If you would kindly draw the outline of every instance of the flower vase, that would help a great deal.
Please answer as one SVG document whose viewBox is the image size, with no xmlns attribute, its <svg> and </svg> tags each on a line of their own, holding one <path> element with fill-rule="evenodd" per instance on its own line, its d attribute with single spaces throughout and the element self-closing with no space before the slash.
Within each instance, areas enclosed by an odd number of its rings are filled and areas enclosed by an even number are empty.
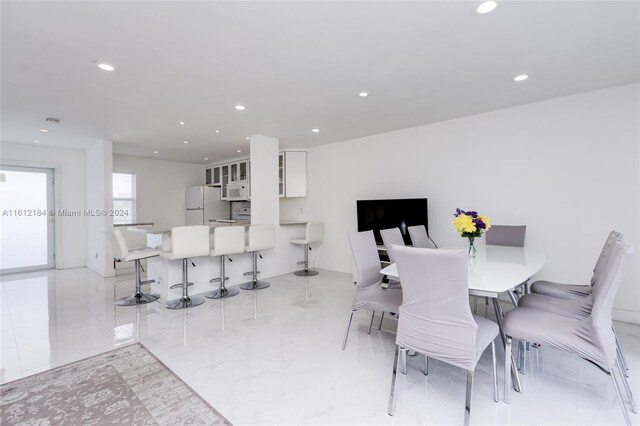
<svg viewBox="0 0 640 426">
<path fill-rule="evenodd" d="M 468 237 L 469 241 L 469 245 L 468 254 L 469 258 L 475 258 L 476 256 L 476 248 L 474 244 L 474 238 L 476 237 Z"/>
</svg>

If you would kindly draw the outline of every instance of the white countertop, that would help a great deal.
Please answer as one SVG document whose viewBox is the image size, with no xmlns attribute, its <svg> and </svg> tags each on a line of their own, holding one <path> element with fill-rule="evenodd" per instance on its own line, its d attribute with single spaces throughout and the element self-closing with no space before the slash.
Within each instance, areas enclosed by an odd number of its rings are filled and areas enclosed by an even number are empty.
<svg viewBox="0 0 640 426">
<path fill-rule="evenodd" d="M 140 227 L 133 226 L 128 228 L 126 230 L 148 234 L 170 234 L 172 229 L 172 228 L 141 227 Z M 237 220 L 234 222 L 223 222 L 211 221 L 208 226 L 210 227 L 210 231 L 218 227 L 231 226 L 239 226 L 248 227 L 251 225 L 250 221 L 241 220 Z"/>
</svg>

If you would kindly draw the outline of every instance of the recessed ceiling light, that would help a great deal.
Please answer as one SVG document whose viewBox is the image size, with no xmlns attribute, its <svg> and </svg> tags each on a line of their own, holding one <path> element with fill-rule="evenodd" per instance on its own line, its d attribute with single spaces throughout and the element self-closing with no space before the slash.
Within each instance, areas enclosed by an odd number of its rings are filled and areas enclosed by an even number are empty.
<svg viewBox="0 0 640 426">
<path fill-rule="evenodd" d="M 360 92 L 359 95 L 361 97 L 366 97 L 368 96 L 368 92 Z"/>
<path fill-rule="evenodd" d="M 184 139 L 183 144 L 187 144 L 190 142 L 185 140 Z"/>
<path fill-rule="evenodd" d="M 95 61 L 97 64 L 98 68 L 105 71 L 114 71 L 115 69 L 116 68 L 112 65 L 104 62 Z"/>
<path fill-rule="evenodd" d="M 315 133 L 319 133 L 317 132 L 321 131 L 317 128 L 313 128 L 311 131 Z"/>
<path fill-rule="evenodd" d="M 218 133 L 216 134 L 220 133 L 220 130 L 215 130 L 215 133 Z"/>
<path fill-rule="evenodd" d="M 180 121 L 179 124 L 181 125 L 185 125 L 185 122 L 184 121 Z"/>
<path fill-rule="evenodd" d="M 476 9 L 477 13 L 481 14 L 485 14 L 490 12 L 494 10 L 497 6 L 498 5 L 496 1 L 490 0 L 491 1 L 486 1 L 480 4 Z"/>
<path fill-rule="evenodd" d="M 242 105 L 236 105 L 235 108 L 237 110 L 241 110 L 241 111 L 246 109 L 246 107 Z"/>
<path fill-rule="evenodd" d="M 208 157 L 204 157 L 204 160 L 208 160 Z"/>
<path fill-rule="evenodd" d="M 522 75 L 516 75 L 518 76 L 514 77 L 514 81 L 518 82 L 526 80 L 529 76 L 525 74 L 520 74 Z"/>
<path fill-rule="evenodd" d="M 50 131 L 50 130 L 42 128 L 38 130 L 41 130 L 39 131 L 45 133 L 49 133 Z"/>
<path fill-rule="evenodd" d="M 250 140 L 250 136 L 249 138 L 247 135 L 246 140 Z"/>
<path fill-rule="evenodd" d="M 33 140 L 34 143 L 39 143 L 42 141 L 37 140 Z"/>
<path fill-rule="evenodd" d="M 154 154 L 158 154 L 160 152 L 156 151 L 153 151 Z"/>
<path fill-rule="evenodd" d="M 242 151 L 241 150 L 237 150 L 237 153 L 241 153 Z"/>
</svg>

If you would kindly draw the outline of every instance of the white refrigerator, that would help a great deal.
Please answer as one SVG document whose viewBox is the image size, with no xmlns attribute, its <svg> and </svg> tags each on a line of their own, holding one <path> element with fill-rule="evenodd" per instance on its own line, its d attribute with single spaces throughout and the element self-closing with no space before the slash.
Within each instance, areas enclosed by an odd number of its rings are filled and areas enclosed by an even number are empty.
<svg viewBox="0 0 640 426">
<path fill-rule="evenodd" d="M 186 225 L 208 225 L 210 219 L 230 219 L 230 203 L 220 199 L 222 190 L 218 187 L 198 186 L 187 188 L 185 197 L 186 203 L 186 212 L 185 221 Z"/>
</svg>

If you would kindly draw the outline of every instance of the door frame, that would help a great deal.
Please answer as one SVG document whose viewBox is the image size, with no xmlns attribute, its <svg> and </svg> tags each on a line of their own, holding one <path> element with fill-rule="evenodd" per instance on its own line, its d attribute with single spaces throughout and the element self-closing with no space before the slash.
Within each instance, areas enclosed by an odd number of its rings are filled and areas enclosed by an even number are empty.
<svg viewBox="0 0 640 426">
<path fill-rule="evenodd" d="M 22 272 L 29 272 L 56 268 L 56 224 L 55 181 L 55 169 L 50 167 L 26 166 L 2 163 L 0 166 L 0 171 L 15 171 L 22 172 L 45 173 L 47 181 L 47 263 L 39 265 L 4 269 L 0 269 L 0 275 L 4 275 Z"/>
</svg>

